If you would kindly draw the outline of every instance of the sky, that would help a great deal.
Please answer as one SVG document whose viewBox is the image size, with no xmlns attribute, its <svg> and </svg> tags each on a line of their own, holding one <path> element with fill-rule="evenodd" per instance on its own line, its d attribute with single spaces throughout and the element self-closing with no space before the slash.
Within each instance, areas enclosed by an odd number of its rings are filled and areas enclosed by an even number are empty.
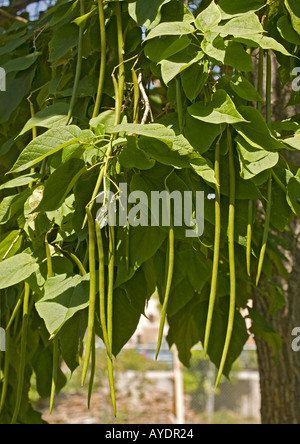
<svg viewBox="0 0 300 444">
<path fill-rule="evenodd" d="M 43 11 L 47 9 L 49 4 L 51 0 L 46 1 L 42 0 L 41 1 L 34 3 L 28 6 L 26 10 L 28 11 L 31 16 L 32 20 L 38 13 L 38 12 Z M 0 7 L 7 6 L 9 5 L 9 0 L 0 0 Z"/>
</svg>

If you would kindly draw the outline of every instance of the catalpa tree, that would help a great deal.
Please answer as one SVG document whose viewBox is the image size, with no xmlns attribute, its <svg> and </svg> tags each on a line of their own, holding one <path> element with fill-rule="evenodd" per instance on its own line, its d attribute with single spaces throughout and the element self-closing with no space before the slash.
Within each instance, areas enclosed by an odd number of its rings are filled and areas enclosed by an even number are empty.
<svg viewBox="0 0 300 444">
<path fill-rule="evenodd" d="M 162 305 L 160 329 L 157 333 L 157 357 L 160 350 L 165 323 L 169 324 L 168 345 L 177 347 L 181 362 L 188 367 L 193 346 L 201 341 L 205 353 L 218 369 L 216 387 L 223 375 L 227 376 L 251 334 L 267 346 L 267 353 L 283 365 L 281 350 L 294 354 L 287 378 L 295 383 L 299 361 L 291 347 L 291 340 L 273 328 L 269 315 L 275 316 L 287 309 L 283 280 L 289 281 L 287 236 L 300 213 L 300 175 L 295 154 L 300 148 L 299 116 L 295 110 L 300 98 L 295 68 L 299 65 L 300 11 L 296 0 L 203 1 L 198 5 L 178 0 L 126 1 L 59 0 L 34 22 L 25 15 L 14 16 L 13 9 L 7 9 L 0 31 L 0 64 L 5 76 L 5 91 L 0 92 L 0 154 L 1 158 L 0 249 L 1 328 L 5 330 L 6 351 L 1 354 L 0 423 L 38 423 L 42 421 L 29 402 L 28 394 L 34 373 L 38 394 L 43 398 L 49 397 L 52 411 L 55 396 L 67 382 L 59 366 L 63 360 L 72 372 L 81 364 L 83 385 L 89 383 L 89 401 L 92 394 L 95 363 L 95 337 L 101 338 L 106 348 L 108 373 L 113 409 L 118 414 L 114 385 L 114 360 L 134 333 L 150 297 L 158 297 Z M 292 115 L 277 120 L 273 97 L 275 80 L 286 91 L 287 99 L 281 100 L 282 110 L 286 104 Z M 300 421 L 299 406 L 291 401 L 293 412 L 285 417 L 284 422 Z M 251 302 L 267 301 L 267 315 Z M 295 385 L 290 387 L 289 395 L 297 397 Z M 130 200 L 121 192 L 126 187 Z"/>
</svg>

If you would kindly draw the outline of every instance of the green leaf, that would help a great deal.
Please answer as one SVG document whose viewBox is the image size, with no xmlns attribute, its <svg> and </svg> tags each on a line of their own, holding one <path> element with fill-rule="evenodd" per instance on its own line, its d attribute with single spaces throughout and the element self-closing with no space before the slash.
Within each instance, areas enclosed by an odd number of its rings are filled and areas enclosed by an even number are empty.
<svg viewBox="0 0 300 444">
<path fill-rule="evenodd" d="M 277 23 L 277 28 L 279 31 L 283 39 L 291 43 L 296 45 L 300 45 L 300 36 L 294 29 L 289 19 L 285 14 L 284 16 L 280 17 L 280 18 Z"/>
<path fill-rule="evenodd" d="M 161 39 L 155 39 L 150 41 L 146 43 L 145 47 L 144 52 L 147 58 L 154 62 L 158 63 L 165 59 L 174 55 L 181 51 L 190 46 L 191 40 L 186 34 L 182 36 L 166 36 Z"/>
<path fill-rule="evenodd" d="M 38 207 L 35 211 L 42 212 L 57 210 L 61 205 L 79 178 L 87 169 L 84 161 L 76 158 L 72 158 L 65 162 L 52 173 L 46 182 L 43 195 L 43 198 Z"/>
<path fill-rule="evenodd" d="M 183 22 L 169 22 L 165 23 L 160 24 L 150 31 L 145 40 L 146 41 L 147 41 L 156 37 L 158 37 L 168 35 L 187 35 L 192 33 L 196 30 L 195 29 L 191 24 Z"/>
<path fill-rule="evenodd" d="M 212 28 L 212 31 L 220 33 L 223 36 L 232 35 L 236 37 L 262 33 L 265 32 L 261 24 L 257 15 L 253 12 L 249 12 L 237 17 L 233 18 L 224 24 L 219 25 Z"/>
<path fill-rule="evenodd" d="M 182 363 L 188 367 L 190 366 L 191 352 L 191 348 L 200 341 L 203 343 L 204 339 L 207 311 L 207 302 L 199 302 L 199 295 L 196 295 L 191 302 L 173 316 L 168 317 L 170 328 L 167 339 L 170 346 L 175 343 L 179 353 L 179 357 Z M 226 332 L 228 321 L 228 311 L 224 302 L 221 306 L 216 306 L 212 325 L 210 345 L 208 349 L 208 354 L 212 362 L 218 367 L 220 363 L 224 345 L 224 339 Z M 233 363 L 239 356 L 248 338 L 248 335 L 244 319 L 238 311 L 235 314 L 233 334 L 227 359 L 224 374 L 228 377 Z"/>
<path fill-rule="evenodd" d="M 11 73 L 6 76 L 6 92 L 1 92 L 0 109 L 0 123 L 7 122 L 10 118 L 12 114 L 20 104 L 25 96 L 29 93 L 35 73 L 36 68 L 34 67 L 30 69 L 23 71 L 19 73 Z"/>
<path fill-rule="evenodd" d="M 130 279 L 141 266 L 145 262 L 154 256 L 154 255 L 161 246 L 165 239 L 166 239 L 167 233 L 155 226 L 143 227 L 139 226 L 137 227 L 131 227 L 130 234 L 129 258 L 130 264 L 129 274 L 127 271 L 126 256 L 126 230 L 120 228 L 117 235 L 116 266 L 118 267 L 115 285 L 116 288 L 122 285 Z M 134 191 L 134 183 L 132 182 L 131 187 L 131 191 Z"/>
<path fill-rule="evenodd" d="M 291 137 L 284 139 L 283 140 L 284 143 L 295 149 L 300 150 L 300 134 L 296 134 L 292 137 Z"/>
<path fill-rule="evenodd" d="M 108 132 L 113 134 L 125 132 L 130 134 L 134 134 L 158 140 L 164 144 L 169 148 L 168 152 L 172 151 L 176 152 L 176 157 L 183 156 L 191 156 L 191 158 L 202 158 L 198 154 L 194 152 L 193 148 L 188 141 L 183 135 L 176 135 L 174 130 L 161 124 L 149 124 L 145 125 L 139 124 L 121 124 L 107 129 Z M 145 142 L 142 149 L 143 149 L 150 154 L 149 149 L 155 155 L 156 147 L 148 149 Z M 167 160 L 166 147 L 162 153 L 157 152 L 157 155 Z M 141 142 L 143 143 L 144 139 L 139 139 L 139 145 L 141 149 Z"/>
<path fill-rule="evenodd" d="M 7 75 L 9 73 L 12 72 L 17 72 L 21 71 L 26 70 L 31 67 L 42 53 L 40 52 L 34 52 L 36 53 L 29 54 L 25 56 L 15 58 L 3 64 L 2 67 L 5 71 Z"/>
<path fill-rule="evenodd" d="M 165 165 L 172 166 L 175 168 L 193 168 L 199 176 L 210 182 L 215 183 L 215 178 L 214 171 L 210 162 L 202 157 L 200 154 L 189 148 L 188 149 L 186 144 L 187 140 L 182 136 L 177 136 L 176 141 L 171 148 L 167 144 L 152 138 L 141 137 L 139 140 L 139 147 L 151 157 L 156 160 Z"/>
<path fill-rule="evenodd" d="M 151 295 L 147 295 L 147 283 L 143 272 L 140 268 L 135 274 L 134 277 L 120 287 L 114 290 L 114 304 L 113 323 L 114 327 L 113 334 L 113 351 L 114 357 L 118 355 L 122 349 L 128 342 L 136 330 L 138 326 L 141 317 L 144 313 L 147 300 Z"/>
<path fill-rule="evenodd" d="M 20 33 L 15 34 L 13 39 L 9 40 L 6 44 L 0 47 L 0 56 L 2 56 L 6 54 L 11 54 L 14 50 L 18 48 L 26 42 L 27 40 L 32 39 L 33 35 L 33 30 L 29 30 L 25 35 L 20 35 Z"/>
<path fill-rule="evenodd" d="M 122 150 L 118 158 L 121 165 L 126 168 L 136 168 L 141 170 L 145 170 L 150 169 L 155 165 L 155 160 L 151 159 L 146 153 L 139 148 L 138 143 L 136 137 L 132 136 L 127 136 L 127 144 Z"/>
<path fill-rule="evenodd" d="M 32 129 L 34 127 L 42 127 L 50 129 L 65 125 L 65 123 L 69 108 L 68 104 L 63 102 L 59 102 L 49 106 L 41 111 L 37 112 L 34 117 L 31 118 L 25 125 L 19 135 L 21 135 Z"/>
<path fill-rule="evenodd" d="M 161 12 L 162 6 L 171 0 L 152 0 L 151 2 L 142 0 L 136 0 L 138 1 L 128 3 L 128 11 L 130 15 L 133 19 L 138 25 L 147 29 L 155 27 L 159 23 L 161 19 Z"/>
<path fill-rule="evenodd" d="M 254 69 L 251 55 L 246 52 L 242 44 L 235 42 L 229 41 L 225 41 L 226 50 L 224 64 L 234 67 L 237 70 L 243 72 L 249 72 L 254 71 Z"/>
<path fill-rule="evenodd" d="M 272 198 L 271 219 L 271 223 L 274 228 L 282 233 L 286 228 L 290 222 L 293 215 L 292 210 L 290 206 L 287 201 L 287 192 L 284 192 L 282 188 L 278 184 L 274 179 L 272 187 Z M 289 274 L 286 277 L 287 280 L 289 278 Z"/>
<path fill-rule="evenodd" d="M 229 83 L 233 91 L 239 96 L 243 99 L 247 101 L 255 102 L 259 101 L 263 101 L 262 97 L 259 94 L 254 86 L 245 77 L 240 74 L 236 74 L 236 75 L 232 77 Z"/>
<path fill-rule="evenodd" d="M 82 133 L 79 127 L 73 125 L 65 127 L 55 128 L 49 130 L 40 136 L 31 141 L 22 152 L 10 172 L 11 173 L 20 172 L 32 167 L 47 157 L 70 145 L 79 145 L 80 139 Z"/>
<path fill-rule="evenodd" d="M 204 33 L 209 30 L 213 27 L 217 25 L 218 25 L 221 20 L 221 14 L 219 9 L 213 0 L 212 3 L 203 11 L 197 16 L 196 21 L 195 23 L 198 29 Z"/>
<path fill-rule="evenodd" d="M 204 309 L 199 305 L 199 301 L 195 302 L 195 297 L 193 300 L 173 316 L 168 316 L 169 330 L 167 340 L 170 347 L 175 344 L 179 354 L 179 358 L 185 367 L 190 367 L 191 351 L 192 347 L 199 343 L 200 339 L 200 332 L 201 326 L 199 322 L 199 313 L 200 309 Z M 206 308 L 206 316 L 207 314 L 207 306 Z"/>
<path fill-rule="evenodd" d="M 241 177 L 246 180 L 251 179 L 259 174 L 264 171 L 272 168 L 276 166 L 279 160 L 279 154 L 276 152 L 270 152 L 260 149 L 255 148 L 244 140 L 240 135 L 236 139 L 237 144 L 237 148 L 242 166 Z"/>
<path fill-rule="evenodd" d="M 79 17 L 78 17 L 71 22 L 74 23 L 78 26 L 84 26 L 87 20 L 96 13 L 97 9 L 95 6 L 91 11 Z"/>
<path fill-rule="evenodd" d="M 279 335 L 275 331 L 272 326 L 268 323 L 266 319 L 264 318 L 258 313 L 252 309 L 249 309 L 249 313 L 252 320 L 253 324 L 250 330 L 254 335 L 260 337 L 266 341 L 270 345 L 273 350 L 274 355 L 278 354 L 282 347 L 282 341 Z"/>
<path fill-rule="evenodd" d="M 244 106 L 240 106 L 238 109 L 245 119 L 251 122 L 251 124 L 239 123 L 234 124 L 234 127 L 236 130 L 249 144 L 258 149 L 262 149 L 268 151 L 276 151 L 280 150 L 285 149 L 284 144 L 275 138 L 272 133 L 261 114 L 258 110 L 252 107 Z"/>
<path fill-rule="evenodd" d="M 35 173 L 31 173 L 26 175 L 17 177 L 11 180 L 4 183 L 5 184 L 0 185 L 0 190 L 13 188 L 20 187 L 28 185 L 41 177 L 39 174 Z"/>
<path fill-rule="evenodd" d="M 265 0 L 243 0 L 243 3 L 239 0 L 219 0 L 218 6 L 220 10 L 222 15 L 222 19 L 227 19 L 239 16 L 251 11 L 253 12 L 257 11 L 261 9 L 265 6 Z"/>
<path fill-rule="evenodd" d="M 163 80 L 166 85 L 180 73 L 202 59 L 204 55 L 201 51 L 197 54 L 190 58 L 186 51 L 181 51 L 181 52 L 173 56 L 163 60 L 160 62 L 162 70 L 162 76 Z"/>
<path fill-rule="evenodd" d="M 300 35 L 300 6 L 298 1 L 296 0 L 285 0 L 285 4 L 291 16 L 292 23 L 293 27 L 298 34 Z"/>
<path fill-rule="evenodd" d="M 25 202 L 32 192 L 29 188 L 22 192 L 14 195 L 8 196 L 3 199 L 2 200 L 0 204 L 0 224 L 4 224 L 6 223 L 24 207 Z"/>
<path fill-rule="evenodd" d="M 287 201 L 293 212 L 299 217 L 300 217 L 300 170 L 298 170 L 297 174 L 289 179 L 287 187 Z"/>
<path fill-rule="evenodd" d="M 0 237 L 0 261 L 1 261 L 15 255 L 21 247 L 23 241 L 23 237 L 20 230 L 14 230 L 4 234 Z"/>
<path fill-rule="evenodd" d="M 156 60 L 159 62 L 162 60 L 167 59 L 177 54 L 185 49 L 189 46 L 191 42 L 190 38 L 187 35 L 179 36 L 170 36 L 165 39 L 168 42 L 172 40 L 174 41 L 170 44 L 168 43 L 168 44 L 164 50 L 161 55 L 160 60 Z M 147 46 L 151 45 L 153 43 L 157 45 L 159 42 L 157 40 L 149 42 Z"/>
<path fill-rule="evenodd" d="M 188 99 L 193 102 L 202 90 L 209 76 L 208 71 L 208 61 L 206 61 L 194 64 L 189 67 L 181 72 L 181 77 L 182 87 Z"/>
<path fill-rule="evenodd" d="M 234 41 L 241 43 L 248 46 L 249 47 L 259 47 L 266 50 L 272 50 L 280 53 L 287 56 L 292 57 L 293 55 L 288 52 L 283 45 L 273 38 L 263 35 L 256 34 L 258 35 L 251 35 L 243 37 L 243 36 L 233 38 Z"/>
<path fill-rule="evenodd" d="M 198 153 L 203 154 L 208 151 L 211 147 L 213 143 L 220 134 L 222 129 L 224 129 L 224 125 L 216 125 L 198 120 L 199 119 L 193 118 L 190 114 L 186 114 L 186 124 L 184 130 L 185 136 L 193 147 Z M 206 137 L 202 137 L 203 134 Z"/>
<path fill-rule="evenodd" d="M 36 382 L 36 389 L 41 398 L 45 398 L 50 397 L 52 380 L 53 374 L 52 370 L 53 364 L 53 355 L 49 347 L 45 347 L 41 340 L 38 346 L 37 350 L 32 358 L 32 366 L 35 374 Z M 57 392 L 58 392 L 66 385 L 67 379 L 65 375 L 59 366 L 58 370 L 56 386 Z"/>
<path fill-rule="evenodd" d="M 201 44 L 202 49 L 209 57 L 213 59 L 219 63 L 224 64 L 225 60 L 226 52 L 226 48 L 224 40 L 219 36 L 217 36 L 211 41 L 204 39 Z"/>
<path fill-rule="evenodd" d="M 49 43 L 49 62 L 54 65 L 58 60 L 64 56 L 67 52 L 78 44 L 78 28 L 75 24 L 69 23 L 65 25 L 57 28 L 52 38 Z"/>
<path fill-rule="evenodd" d="M 233 102 L 230 97 L 225 90 L 217 90 L 216 93 L 211 96 L 211 100 L 207 103 L 203 102 L 198 102 L 192 105 L 188 109 L 188 111 L 191 116 L 204 122 L 210 123 L 217 124 L 225 123 L 232 124 L 240 122 L 247 122 L 243 117 L 237 110 Z M 246 126 L 247 124 L 243 124 Z"/>
<path fill-rule="evenodd" d="M 170 297 L 168 305 L 167 314 L 169 316 L 173 316 L 179 311 L 189 302 L 193 299 L 195 291 L 193 287 L 187 278 L 186 278 L 180 282 L 175 286 L 173 286 L 170 293 Z"/>
<path fill-rule="evenodd" d="M 8 288 L 26 280 L 34 273 L 40 268 L 31 255 L 25 253 L 21 253 L 5 260 L 0 263 L 0 289 Z"/>
<path fill-rule="evenodd" d="M 64 360 L 71 372 L 74 372 L 80 363 L 80 357 L 82 356 L 83 342 L 84 336 L 86 332 L 87 324 L 87 315 L 86 311 L 82 310 L 73 315 L 71 319 L 70 319 L 63 325 L 58 334 L 62 356 Z"/>
<path fill-rule="evenodd" d="M 58 333 L 58 332 L 62 327 L 75 313 L 88 307 L 89 299 L 89 274 L 82 277 L 78 275 L 69 277 L 65 274 L 61 274 L 47 280 L 44 287 L 44 295 L 36 304 L 36 308 L 40 316 L 45 322 L 46 327 L 50 335 Z"/>
</svg>

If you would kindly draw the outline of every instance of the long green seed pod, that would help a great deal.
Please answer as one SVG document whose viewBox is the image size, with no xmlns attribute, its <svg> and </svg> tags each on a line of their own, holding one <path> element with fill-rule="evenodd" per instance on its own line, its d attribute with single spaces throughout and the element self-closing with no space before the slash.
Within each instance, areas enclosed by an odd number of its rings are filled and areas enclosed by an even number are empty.
<svg viewBox="0 0 300 444">
<path fill-rule="evenodd" d="M 135 70 L 133 68 L 132 70 L 132 76 L 134 87 L 134 104 L 133 119 L 133 123 L 139 123 L 139 108 L 140 94 L 140 90 L 138 81 L 138 77 Z"/>
<path fill-rule="evenodd" d="M 103 341 L 105 345 L 107 353 L 112 360 L 111 350 L 108 338 L 107 328 L 106 311 L 105 283 L 105 273 L 104 252 L 103 243 L 101 230 L 99 225 L 96 220 L 96 233 L 98 250 L 99 270 L 99 295 L 100 315 L 100 319 L 103 337 Z"/>
<path fill-rule="evenodd" d="M 95 230 L 93 217 L 90 209 L 87 205 L 86 210 L 88 221 L 89 243 L 89 265 L 90 279 L 89 302 L 88 327 L 87 334 L 85 355 L 83 363 L 82 380 L 82 385 L 84 385 L 89 364 L 90 356 L 94 333 L 95 314 L 96 296 L 96 270 L 95 247 Z"/>
<path fill-rule="evenodd" d="M 61 252 L 65 255 L 72 259 L 74 263 L 75 263 L 79 270 L 82 277 L 83 276 L 87 274 L 87 273 L 82 263 L 76 255 L 68 251 L 64 250 L 57 244 L 55 244 L 55 247 Z"/>
<path fill-rule="evenodd" d="M 258 269 L 256 280 L 256 285 L 258 285 L 261 277 L 264 261 L 267 245 L 270 226 L 271 217 L 272 197 L 272 171 L 270 171 L 269 176 L 267 198 L 267 203 L 264 228 L 262 245 L 259 258 Z M 268 51 L 267 58 L 267 63 L 266 96 L 266 118 L 268 125 L 271 125 L 272 109 L 271 103 L 272 81 L 272 67 L 271 56 L 270 51 Z"/>
<path fill-rule="evenodd" d="M 45 239 L 46 261 L 47 259 L 47 275 L 48 279 L 52 277 L 53 277 L 53 269 L 52 260 L 49 243 L 48 242 L 48 234 L 50 233 L 47 233 Z"/>
<path fill-rule="evenodd" d="M 90 409 L 91 401 L 93 390 L 95 376 L 96 368 L 96 348 L 95 335 L 94 333 L 92 337 L 91 354 L 91 369 L 89 382 L 88 395 L 88 409 Z"/>
<path fill-rule="evenodd" d="M 182 96 L 181 85 L 181 81 L 179 76 L 177 76 L 176 79 L 176 99 L 177 105 L 178 121 L 179 125 L 180 133 L 182 133 L 184 128 L 184 116 L 183 111 Z"/>
<path fill-rule="evenodd" d="M 216 144 L 215 157 L 215 175 L 216 179 L 215 192 L 215 229 L 214 250 L 213 265 L 211 285 L 209 301 L 209 305 L 206 326 L 204 345 L 204 356 L 208 355 L 207 354 L 208 347 L 212 323 L 213 314 L 216 296 L 218 276 L 219 265 L 220 251 L 221 227 L 221 204 L 220 181 L 220 138 Z"/>
<path fill-rule="evenodd" d="M 93 206 L 95 202 L 95 200 L 98 194 L 103 181 L 104 174 L 105 170 L 105 165 L 103 165 L 100 170 L 98 178 L 92 195 L 89 206 L 90 211 L 92 211 Z M 106 159 L 107 159 L 111 156 L 113 149 L 113 147 L 111 141 L 108 145 L 105 155 Z M 84 228 L 87 221 L 87 216 L 86 214 L 83 222 L 82 229 Z"/>
<path fill-rule="evenodd" d="M 21 293 L 19 298 L 16 304 L 8 322 L 6 327 L 6 331 L 8 331 L 10 328 L 18 313 L 20 308 L 21 308 L 23 302 L 24 290 Z"/>
<path fill-rule="evenodd" d="M 247 238 L 246 255 L 247 273 L 250 278 L 251 272 L 251 264 L 252 244 L 252 240 L 253 222 L 254 202 L 251 200 L 249 200 L 248 205 L 248 212 L 247 233 Z"/>
<path fill-rule="evenodd" d="M 170 205 L 169 211 L 170 213 L 170 223 L 168 243 L 168 249 L 167 264 L 166 271 L 167 269 L 166 279 L 166 283 L 163 303 L 160 323 L 159 330 L 158 340 L 155 359 L 159 358 L 158 357 L 162 342 L 164 328 L 166 319 L 168 303 L 171 290 L 172 283 L 174 270 L 175 252 L 175 242 L 174 227 L 172 214 L 171 203 Z M 173 170 L 168 176 L 165 181 L 165 187 L 169 194 L 169 189 L 167 185 L 167 181 L 170 176 L 173 172 Z"/>
<path fill-rule="evenodd" d="M 53 343 L 53 357 L 52 378 L 51 387 L 50 402 L 50 406 L 49 410 L 50 414 L 52 413 L 53 409 L 55 396 L 57 388 L 58 369 L 59 363 L 59 345 L 58 338 L 54 336 Z"/>
<path fill-rule="evenodd" d="M 98 6 L 99 22 L 100 28 L 101 50 L 101 57 L 100 68 L 98 88 L 97 93 L 95 105 L 93 113 L 93 118 L 97 117 L 99 113 L 102 99 L 104 82 L 105 81 L 106 65 L 106 37 L 105 20 L 103 4 L 103 0 L 98 0 Z"/>
<path fill-rule="evenodd" d="M 216 382 L 216 387 L 218 386 L 226 363 L 233 330 L 235 314 L 236 292 L 236 279 L 235 256 L 235 247 L 234 243 L 235 227 L 235 210 L 236 188 L 236 183 L 234 157 L 230 127 L 228 125 L 227 133 L 228 137 L 229 159 L 229 173 L 230 183 L 229 208 L 228 231 L 228 241 L 229 261 L 230 283 L 230 295 L 229 314 L 228 323 L 224 347 Z"/>
<path fill-rule="evenodd" d="M 120 108 L 122 105 L 124 95 L 125 77 L 124 54 L 124 38 L 123 34 L 122 13 L 122 4 L 119 0 L 116 3 L 117 32 L 118 42 L 118 50 L 119 72 L 119 76 L 118 80 L 119 84 L 119 96 Z"/>
<path fill-rule="evenodd" d="M 77 63 L 74 82 L 71 100 L 70 103 L 69 109 L 66 121 L 66 125 L 68 125 L 71 119 L 74 107 L 77 97 L 78 88 L 80 79 L 82 66 L 83 50 L 83 36 L 84 30 L 82 26 L 79 26 L 78 47 L 77 59 Z M 84 0 L 80 0 L 80 15 L 83 16 L 84 14 Z"/>
<path fill-rule="evenodd" d="M 262 98 L 263 93 L 263 89 L 264 69 L 264 50 L 260 48 L 259 53 L 258 73 L 258 81 L 257 88 L 258 92 Z M 263 102 L 259 101 L 257 103 L 257 108 L 261 113 L 262 109 L 262 103 Z"/>
<path fill-rule="evenodd" d="M 264 261 L 267 246 L 270 224 L 271 217 L 272 197 L 272 175 L 270 174 L 268 185 L 267 207 L 266 208 L 265 222 L 263 236 L 262 245 L 259 258 L 258 268 L 256 280 L 256 285 L 258 286 L 261 277 Z"/>
<path fill-rule="evenodd" d="M 249 200 L 248 205 L 248 211 L 247 234 L 246 258 L 247 273 L 250 278 L 251 272 L 251 260 L 252 248 L 253 226 L 253 222 L 254 204 L 253 200 Z M 262 97 L 263 93 L 263 89 L 264 67 L 264 50 L 260 48 L 259 52 L 258 73 L 258 78 L 257 89 L 260 96 Z M 262 102 L 257 100 L 257 108 L 261 113 L 262 109 Z M 247 52 L 251 54 L 251 49 L 248 48 Z M 246 76 L 249 77 L 249 74 Z"/>
<path fill-rule="evenodd" d="M 3 376 L 3 381 L 1 394 L 0 405 L 0 415 L 2 411 L 4 406 L 7 392 L 8 382 L 9 373 L 10 355 L 10 333 L 6 328 L 5 343 L 5 350 L 6 348 L 5 355 L 4 369 Z"/>
<path fill-rule="evenodd" d="M 29 285 L 25 282 L 25 289 L 23 307 L 22 332 L 21 330 L 21 346 L 19 367 L 18 374 L 18 380 L 16 400 L 15 407 L 12 419 L 10 424 L 16 424 L 19 415 L 22 399 L 26 361 L 26 353 L 27 343 L 28 329 L 29 307 L 30 293 L 30 289 Z"/>
<path fill-rule="evenodd" d="M 113 370 L 113 362 L 110 356 L 112 356 L 113 330 L 113 301 L 114 279 L 115 248 L 115 230 L 113 225 L 109 225 L 109 247 L 108 270 L 108 278 L 107 301 L 107 325 L 108 341 L 110 348 L 110 355 L 107 356 L 108 368 L 108 373 L 110 389 L 112 404 L 115 417 L 116 415 L 116 401 L 114 381 Z"/>
<path fill-rule="evenodd" d="M 59 345 L 58 338 L 55 336 L 53 340 L 53 355 L 52 376 L 51 387 L 49 412 L 52 413 L 53 409 L 57 386 L 58 371 L 59 361 Z M 53 277 L 53 270 L 52 259 L 49 245 L 48 240 L 48 232 L 45 238 L 45 246 L 47 262 L 47 275 L 48 279 Z"/>
</svg>

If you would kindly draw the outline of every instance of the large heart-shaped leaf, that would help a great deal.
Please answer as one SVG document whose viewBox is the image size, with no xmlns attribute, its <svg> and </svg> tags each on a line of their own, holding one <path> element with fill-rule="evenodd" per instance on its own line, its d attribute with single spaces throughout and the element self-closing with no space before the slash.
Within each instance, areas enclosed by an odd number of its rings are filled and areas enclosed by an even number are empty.
<svg viewBox="0 0 300 444">
<path fill-rule="evenodd" d="M 44 287 L 44 295 L 36 304 L 36 308 L 41 318 L 44 319 L 48 332 L 52 335 L 57 333 L 65 323 L 68 320 L 77 312 L 86 308 L 89 302 L 89 274 L 82 277 L 78 275 L 69 277 L 63 274 L 54 277 L 47 280 Z"/>
<path fill-rule="evenodd" d="M 24 281 L 30 277 L 33 273 L 37 271 L 39 267 L 32 256 L 26 253 L 20 253 L 10 258 L 5 260 L 0 263 L 0 289 L 11 287 L 19 283 Z"/>
<path fill-rule="evenodd" d="M 15 173 L 23 171 L 35 165 L 47 157 L 70 145 L 79 145 L 82 132 L 79 127 L 73 125 L 69 125 L 71 126 L 50 129 L 45 133 L 32 140 L 22 152 L 10 172 L 11 173 Z"/>
<path fill-rule="evenodd" d="M 220 89 L 216 91 L 216 93 L 212 95 L 211 99 L 208 103 L 202 102 L 198 102 L 190 106 L 188 109 L 189 114 L 193 117 L 200 120 L 208 123 L 219 124 L 225 123 L 232 124 L 242 122 L 247 122 L 244 118 L 237 110 L 232 100 L 225 90 Z"/>
</svg>

